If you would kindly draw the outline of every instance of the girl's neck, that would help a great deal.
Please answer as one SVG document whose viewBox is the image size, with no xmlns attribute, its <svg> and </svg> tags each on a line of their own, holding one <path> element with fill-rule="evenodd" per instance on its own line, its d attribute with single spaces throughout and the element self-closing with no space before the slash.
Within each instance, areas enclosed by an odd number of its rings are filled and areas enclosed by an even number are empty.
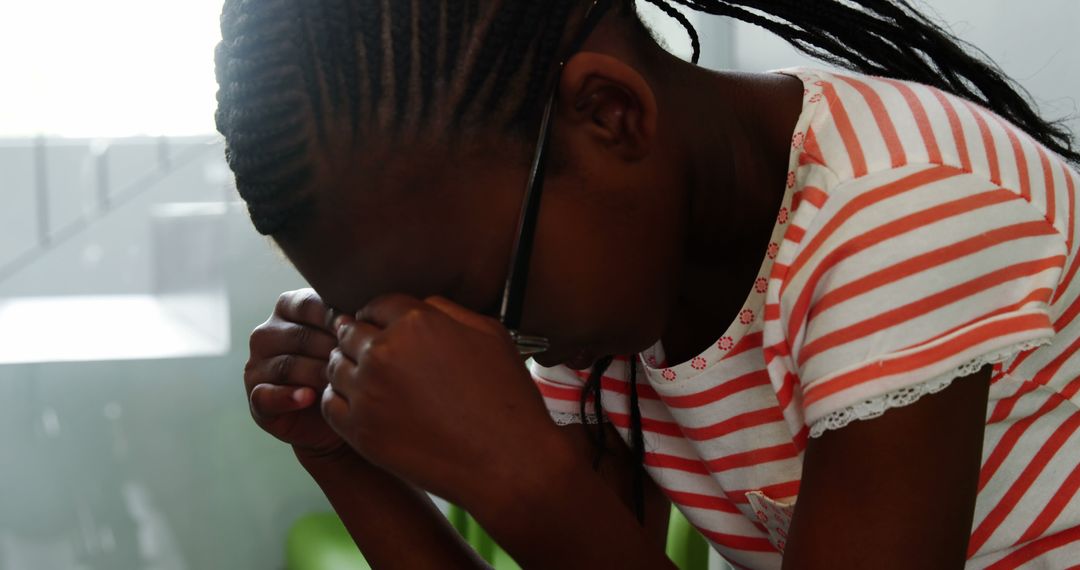
<svg viewBox="0 0 1080 570">
<path fill-rule="evenodd" d="M 686 90 L 679 120 L 689 169 L 688 230 L 678 295 L 663 340 L 669 363 L 686 361 L 716 341 L 737 316 L 756 278 L 785 192 L 792 135 L 802 109 L 803 87 L 798 78 L 777 74 L 712 73 L 696 67 L 685 72 L 700 75 L 686 84 L 707 85 L 707 89 Z"/>
</svg>

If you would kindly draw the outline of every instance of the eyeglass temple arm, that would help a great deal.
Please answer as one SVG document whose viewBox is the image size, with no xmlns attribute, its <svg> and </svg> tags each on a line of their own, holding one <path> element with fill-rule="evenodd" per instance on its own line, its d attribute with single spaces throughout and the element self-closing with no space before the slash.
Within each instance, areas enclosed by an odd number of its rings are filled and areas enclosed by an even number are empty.
<svg viewBox="0 0 1080 570">
<path fill-rule="evenodd" d="M 611 0 L 596 0 L 586 14 L 582 29 L 571 45 L 566 58 L 561 61 L 554 77 L 551 92 L 544 109 L 541 123 L 539 140 L 530 170 L 524 199 L 519 217 L 519 229 L 512 251 L 510 271 L 504 287 L 503 303 L 500 309 L 499 321 L 509 330 L 519 329 L 530 265 L 542 191 L 542 185 L 538 183 L 543 180 L 547 167 L 548 145 L 560 79 L 567 60 L 579 51 L 584 42 L 598 24 L 602 16 L 611 7 Z"/>
<path fill-rule="evenodd" d="M 537 146 L 530 172 L 525 197 L 520 214 L 519 231 L 514 244 L 510 271 L 505 286 L 502 306 L 500 312 L 500 320 L 507 328 L 516 330 L 520 324 L 521 310 L 523 302 L 538 218 L 539 204 L 542 194 L 538 181 L 543 179 L 547 164 L 547 144 L 542 144 Z M 556 101 L 554 92 L 546 104 L 541 125 L 541 140 L 546 141 L 551 131 L 551 121 Z"/>
</svg>

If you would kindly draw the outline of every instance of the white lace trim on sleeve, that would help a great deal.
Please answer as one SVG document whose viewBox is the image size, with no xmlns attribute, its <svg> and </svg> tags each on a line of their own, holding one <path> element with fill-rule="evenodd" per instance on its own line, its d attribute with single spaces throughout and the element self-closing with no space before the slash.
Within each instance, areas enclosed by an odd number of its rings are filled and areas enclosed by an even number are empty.
<svg viewBox="0 0 1080 570">
<path fill-rule="evenodd" d="M 1013 345 L 1005 349 L 976 358 L 942 375 L 919 384 L 898 389 L 880 396 L 859 402 L 840 410 L 831 413 L 813 424 L 810 430 L 810 437 L 818 438 L 827 431 L 842 428 L 857 420 L 867 420 L 882 416 L 887 410 L 902 407 L 915 403 L 925 395 L 938 393 L 948 387 L 954 379 L 970 375 L 980 370 L 984 365 L 1002 362 L 1019 353 L 1051 343 L 1051 339 L 1045 338 Z"/>
<path fill-rule="evenodd" d="M 557 426 L 564 426 L 585 423 L 580 413 L 569 413 L 565 412 L 549 411 L 549 414 Z M 598 423 L 596 416 L 592 414 L 586 414 L 587 423 L 594 425 Z M 609 420 L 604 416 L 603 421 L 607 422 Z"/>
</svg>

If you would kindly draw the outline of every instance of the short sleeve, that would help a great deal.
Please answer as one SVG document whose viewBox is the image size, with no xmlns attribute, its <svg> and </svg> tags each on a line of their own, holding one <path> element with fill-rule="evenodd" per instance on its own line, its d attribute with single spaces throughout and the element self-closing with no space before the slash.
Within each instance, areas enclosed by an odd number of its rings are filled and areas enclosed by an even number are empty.
<svg viewBox="0 0 1080 570">
<path fill-rule="evenodd" d="M 850 412 L 853 406 L 888 398 L 905 405 L 921 394 L 941 389 L 954 378 L 975 372 L 984 364 L 999 362 L 1019 352 L 1050 341 L 1055 333 L 1048 306 L 1061 276 L 1067 253 L 1064 238 L 1024 196 L 967 172 L 947 167 L 922 165 L 904 167 L 838 184 L 809 225 L 792 258 L 779 296 L 782 331 L 799 381 L 804 420 L 814 436 L 821 433 L 823 419 Z"/>
<path fill-rule="evenodd" d="M 546 406 L 554 422 L 559 425 L 566 425 L 584 423 L 596 423 L 595 412 L 591 399 L 586 402 L 585 419 L 581 414 L 581 398 L 587 379 L 586 373 L 577 371 L 566 366 L 544 367 L 530 360 L 529 365 L 530 373 L 542 396 Z"/>
</svg>

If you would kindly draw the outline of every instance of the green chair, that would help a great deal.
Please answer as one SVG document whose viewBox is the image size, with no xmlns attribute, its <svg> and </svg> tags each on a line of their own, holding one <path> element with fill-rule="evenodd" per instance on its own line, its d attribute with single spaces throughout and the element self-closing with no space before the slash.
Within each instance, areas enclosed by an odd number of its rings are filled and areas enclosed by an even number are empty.
<svg viewBox="0 0 1080 570">
<path fill-rule="evenodd" d="M 287 570 L 370 570 L 339 518 L 334 513 L 316 513 L 301 518 L 291 528 L 286 543 L 286 556 Z M 667 554 L 681 570 L 706 570 L 708 566 L 709 545 L 699 532 L 692 526 L 678 510 L 673 508 L 669 525 Z M 462 509 L 452 506 L 447 514 L 450 522 L 474 549 L 497 570 L 521 570 L 506 552 L 502 550 L 477 522 Z"/>
</svg>

